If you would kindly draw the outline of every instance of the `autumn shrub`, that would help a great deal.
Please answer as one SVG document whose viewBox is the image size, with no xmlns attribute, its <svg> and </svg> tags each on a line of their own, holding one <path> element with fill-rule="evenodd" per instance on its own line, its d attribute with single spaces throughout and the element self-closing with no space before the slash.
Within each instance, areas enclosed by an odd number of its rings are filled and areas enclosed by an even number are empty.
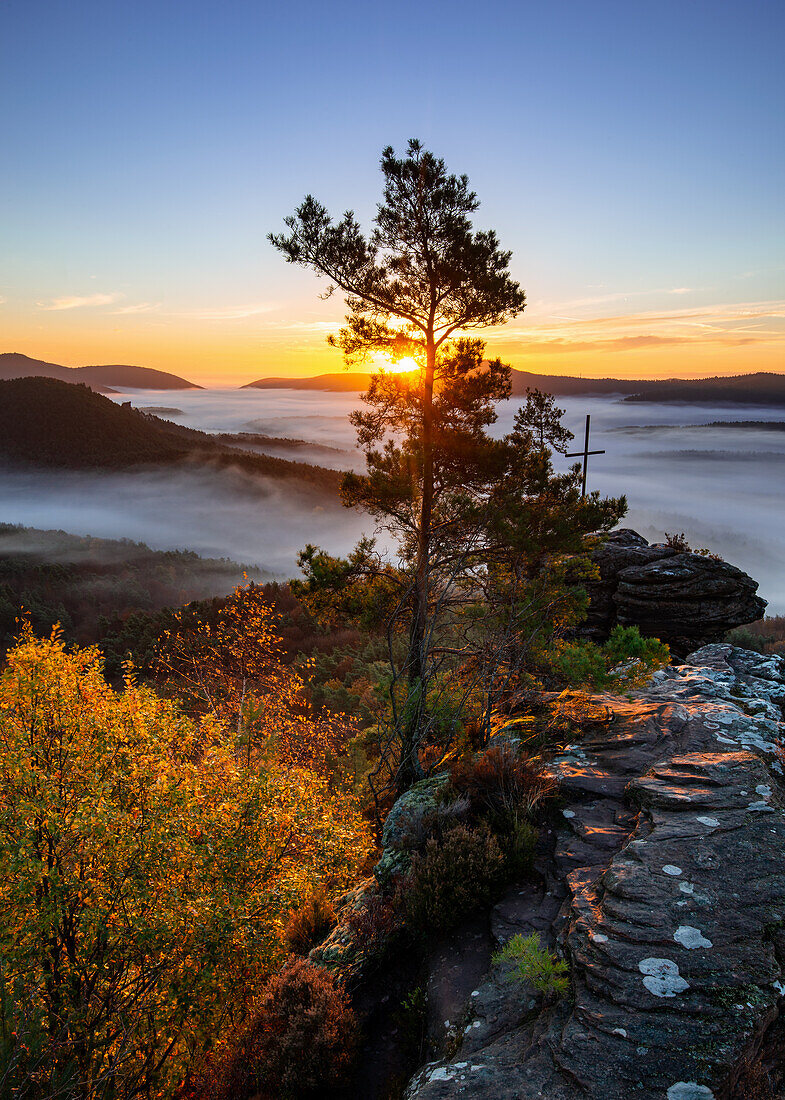
<svg viewBox="0 0 785 1100">
<path fill-rule="evenodd" d="M 284 931 L 284 939 L 290 951 L 294 954 L 306 956 L 312 948 L 321 942 L 335 925 L 336 919 L 335 910 L 323 890 L 317 889 L 304 898 L 300 904 L 291 910 Z"/>
<path fill-rule="evenodd" d="M 499 832 L 515 831 L 522 822 L 531 818 L 535 811 L 555 789 L 556 782 L 543 768 L 542 764 L 516 749 L 508 743 L 490 746 L 483 754 L 473 759 L 460 761 L 453 766 L 450 776 L 450 787 L 457 796 L 467 800 L 476 815 L 487 818 L 490 824 Z"/>
<path fill-rule="evenodd" d="M 344 1084 L 351 1069 L 358 1039 L 357 1023 L 347 995 L 341 988 L 335 975 L 302 959 L 288 964 L 266 983 L 250 1023 L 233 1047 L 220 1096 L 226 1100 L 250 1100 L 257 1097 L 267 1100 L 300 1100 L 321 1098 L 331 1090 Z"/>
<path fill-rule="evenodd" d="M 363 957 L 365 963 L 381 963 L 387 956 L 396 942 L 402 930 L 401 899 L 401 881 L 395 881 L 385 893 L 375 893 L 366 898 L 362 906 L 351 911 L 346 918 L 346 923 L 352 931 L 357 954 Z"/>
<path fill-rule="evenodd" d="M 232 732 L 209 720 L 196 725 L 175 704 L 130 681 L 117 693 L 105 682 L 97 649 L 67 650 L 57 636 L 39 641 L 28 631 L 8 656 L 8 667 L 0 678 L 0 742 L 3 767 L 0 812 L 0 971 L 2 1040 L 6 1045 L 5 1085 L 14 1096 L 57 1096 L 69 1100 L 169 1094 L 188 1072 L 194 1051 L 209 1045 L 227 1011 L 241 1017 L 249 997 L 287 956 L 281 932 L 287 912 L 315 880 L 336 893 L 353 885 L 369 847 L 369 830 L 354 799 L 308 768 L 283 767 L 270 755 L 262 767 L 246 768 Z M 28 1050 L 35 1048 L 33 1073 Z"/>
<path fill-rule="evenodd" d="M 684 532 L 678 533 L 671 533 L 665 532 L 665 545 L 681 553 L 687 553 L 691 552 L 691 548 Z"/>
<path fill-rule="evenodd" d="M 442 837 L 428 839 L 422 852 L 415 852 L 412 857 L 411 868 L 403 887 L 402 904 L 408 924 L 415 930 L 426 933 L 446 931 L 464 915 L 482 908 L 491 902 L 504 878 L 504 856 L 501 845 L 485 822 L 473 828 L 458 824 Z"/>
<path fill-rule="evenodd" d="M 714 552 L 707 548 L 692 548 L 683 532 L 679 533 L 671 533 L 665 532 L 665 545 L 675 550 L 679 553 L 694 553 L 711 559 L 717 561 L 723 561 L 722 557 Z"/>
<path fill-rule="evenodd" d="M 775 1088 L 770 1075 L 759 1054 L 756 1058 L 751 1052 L 743 1060 L 739 1069 L 735 1084 L 731 1092 L 731 1100 L 781 1100 L 783 1094 L 781 1088 Z M 779 1063 L 780 1075 L 782 1063 L 780 1059 Z"/>
</svg>

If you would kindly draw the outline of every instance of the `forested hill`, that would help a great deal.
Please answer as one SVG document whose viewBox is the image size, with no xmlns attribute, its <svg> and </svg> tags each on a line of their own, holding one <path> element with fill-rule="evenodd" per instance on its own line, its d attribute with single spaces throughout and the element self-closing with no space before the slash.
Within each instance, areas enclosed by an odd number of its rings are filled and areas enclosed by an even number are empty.
<svg viewBox="0 0 785 1100">
<path fill-rule="evenodd" d="M 100 392 L 114 392 L 118 389 L 130 388 L 171 390 L 196 389 L 202 388 L 181 377 L 170 373 L 140 366 L 121 364 L 86 366 L 73 368 L 32 358 L 20 353 L 0 353 L 0 379 L 5 380 L 34 376 L 53 378 L 66 382 L 86 384 Z"/>
<path fill-rule="evenodd" d="M 556 396 L 587 394 L 621 396 L 630 401 L 711 403 L 716 402 L 731 402 L 741 404 L 785 404 L 785 374 L 766 373 L 697 379 L 646 380 L 549 375 L 539 374 L 512 369 L 512 396 L 524 395 L 527 389 L 537 389 Z M 365 372 L 337 372 L 304 378 L 267 377 L 241 387 L 263 389 L 281 388 L 343 392 L 357 392 L 367 389 L 371 374 Z"/>
<path fill-rule="evenodd" d="M 47 634 L 59 623 L 67 640 L 89 645 L 102 639 L 114 622 L 116 631 L 131 615 L 149 615 L 164 608 L 226 594 L 246 576 L 260 580 L 260 570 L 226 559 L 208 559 L 189 551 L 157 551 L 137 542 L 77 536 L 57 530 L 42 530 L 0 523 L 0 653 L 4 653 L 20 631 L 20 615 L 28 619 L 38 634 Z M 114 672 L 118 671 L 123 652 L 115 662 Z"/>
<path fill-rule="evenodd" d="M 0 460 L 44 466 L 71 468 L 122 468 L 142 464 L 167 464 L 180 461 L 199 461 L 222 467 L 239 466 L 252 475 L 297 479 L 303 487 L 331 493 L 337 490 L 340 473 L 317 466 L 239 450 L 214 436 L 178 425 L 133 408 L 128 404 L 119 405 L 82 384 L 76 385 L 48 378 L 32 377 L 0 382 Z"/>
<path fill-rule="evenodd" d="M 785 374 L 761 372 L 755 374 L 701 379 L 673 379 L 646 383 L 644 387 L 626 397 L 625 401 L 636 402 L 709 404 L 724 403 L 751 405 L 770 405 L 785 406 Z"/>
</svg>

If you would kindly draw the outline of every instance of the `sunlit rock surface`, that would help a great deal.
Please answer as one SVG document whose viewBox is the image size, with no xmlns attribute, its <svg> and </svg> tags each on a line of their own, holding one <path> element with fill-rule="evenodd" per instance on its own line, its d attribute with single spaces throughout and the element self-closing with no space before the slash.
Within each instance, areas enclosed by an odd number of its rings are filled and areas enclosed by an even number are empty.
<svg viewBox="0 0 785 1100">
<path fill-rule="evenodd" d="M 693 552 L 682 553 L 666 545 L 651 545 L 635 531 L 624 529 L 612 532 L 593 556 L 600 572 L 600 579 L 588 586 L 591 603 L 583 633 L 597 640 L 605 639 L 615 625 L 638 625 L 644 635 L 656 637 L 669 644 L 675 654 L 683 655 L 700 645 L 720 640 L 730 629 L 761 619 L 767 604 L 757 593 L 758 584 L 744 572 L 729 563 Z"/>
<path fill-rule="evenodd" d="M 785 1003 L 785 817 L 778 750 L 784 732 L 785 660 L 713 644 L 691 654 L 684 665 L 667 669 L 631 698 L 604 695 L 587 700 L 562 697 L 554 704 L 576 719 L 553 766 L 562 783 L 563 804 L 539 861 L 540 885 L 511 889 L 494 910 L 491 928 L 498 942 L 536 930 L 547 947 L 558 946 L 570 962 L 573 994 L 548 1007 L 534 991 L 506 980 L 504 966 L 493 966 L 471 992 L 457 1023 L 461 1042 L 453 1058 L 428 1064 L 410 1083 L 406 1100 L 438 1100 L 455 1096 L 515 1100 L 554 1100 L 652 1098 L 675 1100 L 742 1100 L 735 1084 L 744 1061 L 766 1037 Z"/>
</svg>

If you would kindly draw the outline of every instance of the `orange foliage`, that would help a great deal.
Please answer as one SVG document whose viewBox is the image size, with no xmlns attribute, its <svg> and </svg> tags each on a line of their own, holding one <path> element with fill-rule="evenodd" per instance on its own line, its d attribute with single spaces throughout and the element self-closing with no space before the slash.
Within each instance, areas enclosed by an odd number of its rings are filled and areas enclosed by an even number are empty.
<svg viewBox="0 0 785 1100">
<path fill-rule="evenodd" d="M 109 1095 L 166 1096 L 230 1014 L 241 1017 L 260 984 L 286 956 L 283 928 L 290 908 L 320 885 L 329 898 L 353 885 L 371 843 L 354 795 L 308 767 L 282 763 L 271 752 L 250 767 L 225 724 L 209 713 L 199 724 L 183 715 L 178 705 L 129 680 L 118 694 L 104 679 L 97 649 L 67 651 L 58 637 L 36 640 L 28 630 L 10 654 L 0 684 L 0 1042 L 5 1043 L 6 1083 L 18 1095 L 28 1095 L 34 1073 L 37 1094 L 92 1100 Z"/>
<path fill-rule="evenodd" d="M 222 609 L 214 626 L 204 621 L 195 626 L 181 612 L 176 615 L 176 625 L 163 636 L 158 668 L 172 690 L 185 697 L 195 714 L 208 714 L 234 733 L 238 752 L 244 752 L 247 764 L 273 757 L 284 768 L 304 767 L 335 780 L 347 777 L 345 763 L 349 743 L 356 733 L 352 719 L 323 710 L 315 714 L 309 704 L 306 682 L 288 663 L 281 635 L 281 621 L 261 586 L 251 583 L 237 587 Z"/>
</svg>

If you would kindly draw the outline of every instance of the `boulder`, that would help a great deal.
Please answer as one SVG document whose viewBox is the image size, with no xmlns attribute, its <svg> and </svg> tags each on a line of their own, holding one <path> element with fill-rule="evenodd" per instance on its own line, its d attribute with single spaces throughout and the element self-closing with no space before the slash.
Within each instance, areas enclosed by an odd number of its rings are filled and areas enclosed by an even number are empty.
<svg viewBox="0 0 785 1100">
<path fill-rule="evenodd" d="M 585 724 L 578 717 L 586 708 L 561 695 L 555 704 L 576 716 L 572 732 L 551 762 L 563 796 L 543 885 L 509 891 L 492 913 L 491 926 L 498 943 L 516 932 L 538 931 L 544 947 L 559 950 L 570 964 L 571 994 L 549 1003 L 533 997 L 531 988 L 511 983 L 501 964 L 494 964 L 471 992 L 460 1018 L 462 1041 L 452 1057 L 427 1064 L 408 1085 L 406 1100 L 584 1100 L 589 1097 L 617 1100 L 749 1100 L 745 1069 L 780 1031 L 785 1011 L 785 814 L 781 766 L 785 661 L 721 644 L 700 649 L 684 664 L 659 671 L 644 690 L 621 697 L 602 694 Z"/>
<path fill-rule="evenodd" d="M 373 872 L 381 886 L 387 886 L 396 875 L 407 873 L 411 862 L 411 834 L 416 833 L 423 818 L 430 814 L 437 812 L 439 803 L 438 795 L 447 782 L 447 773 L 441 772 L 416 782 L 396 800 L 385 820 L 382 836 L 382 854 Z"/>
<path fill-rule="evenodd" d="M 624 529 L 611 533 L 592 556 L 600 572 L 599 579 L 588 586 L 591 603 L 581 635 L 603 642 L 615 625 L 638 625 L 642 634 L 659 638 L 670 646 L 673 653 L 680 657 L 705 644 L 720 641 L 729 630 L 761 618 L 767 605 L 756 593 L 759 584 L 740 569 L 726 562 L 694 552 L 681 552 L 667 545 L 651 545 L 635 531 Z"/>
</svg>

